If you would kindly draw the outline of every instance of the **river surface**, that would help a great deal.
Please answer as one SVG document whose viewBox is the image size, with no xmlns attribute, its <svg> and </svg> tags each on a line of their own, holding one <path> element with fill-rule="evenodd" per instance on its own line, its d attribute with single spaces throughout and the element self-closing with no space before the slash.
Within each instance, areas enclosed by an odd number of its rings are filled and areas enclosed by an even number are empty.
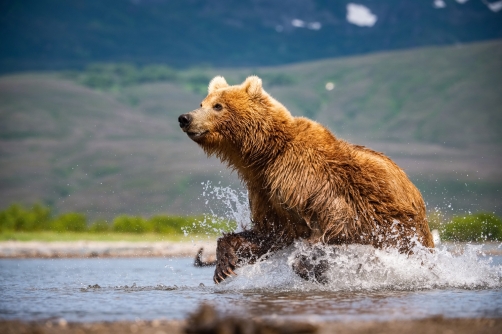
<svg viewBox="0 0 502 334">
<path fill-rule="evenodd" d="M 0 319 L 45 320 L 62 318 L 76 322 L 150 319 L 183 319 L 203 302 L 211 303 L 224 313 L 271 318 L 291 318 L 314 321 L 351 321 L 411 319 L 440 315 L 447 317 L 502 317 L 502 256 L 479 256 L 479 247 L 458 255 L 445 250 L 406 257 L 400 254 L 375 250 L 357 246 L 338 252 L 331 262 L 331 278 L 328 284 L 304 282 L 290 270 L 291 257 L 302 248 L 298 247 L 289 249 L 258 264 L 238 269 L 238 276 L 219 285 L 214 285 L 212 278 L 214 268 L 194 268 L 191 259 L 184 258 L 78 259 L 0 259 Z"/>
</svg>

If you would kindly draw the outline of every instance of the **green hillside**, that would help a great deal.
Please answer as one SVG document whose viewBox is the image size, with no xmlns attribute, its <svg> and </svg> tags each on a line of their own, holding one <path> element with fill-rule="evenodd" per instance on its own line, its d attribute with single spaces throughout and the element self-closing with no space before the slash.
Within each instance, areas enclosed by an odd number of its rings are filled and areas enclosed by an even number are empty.
<svg viewBox="0 0 502 334">
<path fill-rule="evenodd" d="M 121 213 L 148 215 L 163 213 L 196 214 L 209 211 L 201 183 L 208 180 L 238 186 L 238 181 L 218 160 L 206 158 L 201 150 L 179 130 L 176 116 L 199 106 L 206 80 L 216 74 L 223 74 L 230 83 L 240 83 L 248 74 L 258 74 L 264 79 L 265 89 L 289 108 L 294 115 L 305 115 L 325 124 L 339 136 L 387 153 L 405 169 L 422 191 L 430 208 L 437 207 L 449 213 L 486 210 L 501 213 L 502 172 L 499 167 L 502 160 L 502 41 L 454 47 L 428 48 L 298 64 L 280 67 L 244 69 L 194 69 L 176 72 L 176 79 L 158 82 L 120 84 L 99 91 L 82 85 L 86 72 L 69 75 L 65 73 L 40 73 L 0 76 L 0 206 L 4 208 L 14 202 L 31 203 L 39 201 L 54 207 L 56 211 L 80 211 L 92 217 L 108 218 Z M 325 89 L 327 82 L 334 83 L 334 90 Z"/>
<path fill-rule="evenodd" d="M 75 210 L 87 213 L 92 217 L 110 217 L 120 213 L 158 213 L 172 211 L 185 214 L 184 209 L 191 209 L 187 203 L 200 193 L 200 183 L 214 177 L 222 168 L 214 161 L 208 161 L 200 151 L 180 144 L 181 138 L 185 139 L 179 131 L 175 115 L 180 113 L 175 104 L 165 107 L 166 115 L 151 117 L 140 108 L 134 109 L 116 101 L 114 96 L 91 90 L 69 81 L 58 79 L 53 75 L 20 75 L 1 77 L 0 82 L 0 131 L 1 135 L 0 174 L 0 203 L 4 207 L 13 202 L 29 203 L 39 201 L 53 206 L 59 211 Z M 174 86 L 159 84 L 154 90 L 149 90 L 148 96 L 155 95 L 155 89 L 168 91 L 164 96 L 175 96 L 188 104 L 198 103 L 199 98 Z M 139 94 L 147 87 L 138 87 Z M 205 170 L 197 171 L 202 164 Z M 196 171 L 192 176 L 190 170 Z"/>
<path fill-rule="evenodd" d="M 302 114 L 318 120 L 340 134 L 372 140 L 414 141 L 444 144 L 451 146 L 464 146 L 473 143 L 502 143 L 502 134 L 499 130 L 502 125 L 502 42 L 497 42 L 463 45 L 458 47 L 426 48 L 407 51 L 376 54 L 367 56 L 327 60 L 282 67 L 256 69 L 251 71 L 242 71 L 235 75 L 233 70 L 213 72 L 226 74 L 234 81 L 240 81 L 245 74 L 253 72 L 271 77 L 279 73 L 287 73 L 294 81 L 286 85 L 272 87 L 268 89 L 279 101 L 284 101 L 294 115 Z M 331 92 L 324 89 L 327 82 L 333 82 L 335 87 Z"/>
</svg>

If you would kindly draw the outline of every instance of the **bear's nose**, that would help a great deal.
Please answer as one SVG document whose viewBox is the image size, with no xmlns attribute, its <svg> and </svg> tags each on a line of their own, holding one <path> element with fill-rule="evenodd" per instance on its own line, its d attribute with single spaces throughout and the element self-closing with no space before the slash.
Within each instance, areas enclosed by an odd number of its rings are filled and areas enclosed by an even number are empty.
<svg viewBox="0 0 502 334">
<path fill-rule="evenodd" d="M 179 125 L 181 128 L 185 128 L 189 126 L 192 121 L 192 116 L 189 114 L 183 114 L 178 117 Z"/>
</svg>

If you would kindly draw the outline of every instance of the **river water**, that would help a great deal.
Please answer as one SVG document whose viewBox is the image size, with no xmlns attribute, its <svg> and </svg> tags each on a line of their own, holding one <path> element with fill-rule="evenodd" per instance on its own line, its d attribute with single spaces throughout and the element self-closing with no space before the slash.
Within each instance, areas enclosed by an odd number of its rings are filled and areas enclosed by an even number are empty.
<svg viewBox="0 0 502 334">
<path fill-rule="evenodd" d="M 219 285 L 214 285 L 212 278 L 214 268 L 195 268 L 188 258 L 74 259 L 0 259 L 0 319 L 46 320 L 62 318 L 76 322 L 151 319 L 182 319 L 204 302 L 211 303 L 224 313 L 271 318 L 289 318 L 316 321 L 352 321 L 410 319 L 439 315 L 446 317 L 502 317 L 502 256 L 480 255 L 480 246 L 468 246 L 461 255 L 439 247 L 434 253 L 426 251 L 407 256 L 390 251 L 377 250 L 363 246 L 349 246 L 330 255 L 329 283 L 325 284 L 305 282 L 294 274 L 290 265 L 295 254 L 302 251 L 302 245 L 298 244 L 260 263 L 237 269 L 238 276 Z"/>
</svg>

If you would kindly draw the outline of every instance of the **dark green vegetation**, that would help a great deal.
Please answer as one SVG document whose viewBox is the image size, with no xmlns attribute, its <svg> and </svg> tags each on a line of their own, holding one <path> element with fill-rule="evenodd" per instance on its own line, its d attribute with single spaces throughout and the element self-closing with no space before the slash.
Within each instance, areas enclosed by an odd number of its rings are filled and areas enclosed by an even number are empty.
<svg viewBox="0 0 502 334">
<path fill-rule="evenodd" d="M 60 233 L 77 232 L 106 233 L 110 232 L 136 234 L 153 233 L 167 235 L 192 234 L 198 235 L 202 234 L 211 235 L 221 234 L 222 231 L 227 231 L 235 229 L 235 223 L 215 218 L 210 220 L 201 216 L 197 217 L 190 217 L 159 215 L 148 218 L 137 216 L 121 215 L 116 217 L 109 223 L 100 219 L 89 224 L 86 215 L 74 212 L 66 213 L 53 217 L 50 209 L 39 204 L 33 205 L 30 209 L 18 204 L 13 204 L 6 209 L 0 212 L 0 234 L 8 234 L 12 232 L 37 232 L 48 231 Z"/>
<path fill-rule="evenodd" d="M 268 68 L 219 69 L 203 68 L 173 70 L 161 65 L 154 67 L 111 64 L 93 65 L 68 77 L 68 72 L 20 74 L 0 77 L 0 204 L 3 209 L 15 201 L 30 205 L 39 201 L 52 208 L 55 213 L 82 212 L 92 219 L 112 219 L 120 214 L 150 216 L 170 214 L 193 216 L 213 211 L 227 211 L 221 200 L 212 199 L 201 183 L 211 180 L 213 185 L 239 187 L 239 181 L 216 158 L 207 159 L 201 149 L 179 130 L 177 116 L 199 106 L 210 78 L 218 74 L 224 75 L 231 84 L 240 83 L 248 74 L 258 74 L 264 78 L 265 89 L 290 109 L 294 116 L 305 115 L 326 124 L 338 136 L 388 154 L 404 169 L 423 193 L 429 209 L 438 208 L 448 216 L 461 213 L 485 211 L 501 214 L 502 168 L 502 93 L 502 41 L 454 47 L 428 48 Z M 107 75 L 113 79 L 111 85 L 95 85 L 88 82 L 93 73 Z M 126 68 L 142 79 L 129 80 Z M 326 82 L 334 83 L 334 90 L 325 90 Z M 136 73 L 150 72 L 148 79 Z"/>
<path fill-rule="evenodd" d="M 146 218 L 140 216 L 120 215 L 109 221 L 99 220 L 89 223 L 87 218 L 84 214 L 73 212 L 66 213 L 53 217 L 50 209 L 39 204 L 33 205 L 30 209 L 18 204 L 14 204 L 0 212 L 0 240 L 13 238 L 22 239 L 24 235 L 15 233 L 28 232 L 27 239 L 46 239 L 43 233 L 38 236 L 28 234 L 35 232 L 55 232 L 63 235 L 62 239 L 67 239 L 66 232 L 105 234 L 113 233 L 126 234 L 145 234 L 145 233 L 174 236 L 183 234 L 188 235 L 218 235 L 222 232 L 234 230 L 236 226 L 234 222 L 226 221 L 217 218 L 209 219 L 202 217 L 190 217 L 159 215 Z M 456 215 L 449 221 L 444 221 L 444 218 L 433 214 L 429 215 L 430 228 L 439 229 L 442 241 L 459 241 L 463 242 L 472 241 L 480 242 L 487 241 L 502 241 L 502 219 L 490 213 L 480 213 L 472 215 Z M 57 235 L 51 237 L 57 240 Z"/>
<path fill-rule="evenodd" d="M 469 213 L 470 214 L 454 215 L 449 218 L 439 211 L 430 211 L 428 215 L 428 222 L 431 230 L 435 229 L 439 231 L 441 239 L 444 241 L 452 241 L 467 242 L 472 241 L 476 242 L 493 241 L 502 241 L 502 219 L 494 214 L 485 212 L 480 212 L 475 214 Z"/>
<path fill-rule="evenodd" d="M 449 45 L 498 38 L 502 37 L 501 13 L 489 10 L 487 1 L 446 1 L 446 7 L 438 9 L 432 5 L 433 1 L 408 1 L 396 0 L 355 2 L 366 6 L 377 19 L 372 27 L 360 27 L 347 21 L 347 4 L 353 0 L 313 0 L 287 1 L 217 0 L 117 0 L 113 1 L 93 0 L 2 0 L 0 4 L 0 29 L 2 36 L 0 47 L 0 71 L 82 68 L 89 63 L 113 60 L 145 64 L 164 62 L 176 67 L 210 64 L 214 66 L 266 66 L 325 58 L 432 45 Z M 300 26 L 293 24 L 294 20 L 300 20 Z"/>
<path fill-rule="evenodd" d="M 502 241 L 502 219 L 492 214 L 486 213 L 479 213 L 479 214 L 464 216 L 454 216 L 451 222 L 442 226 L 440 230 L 442 239 L 454 241 L 475 241 L 479 242 L 486 241 Z"/>
</svg>

